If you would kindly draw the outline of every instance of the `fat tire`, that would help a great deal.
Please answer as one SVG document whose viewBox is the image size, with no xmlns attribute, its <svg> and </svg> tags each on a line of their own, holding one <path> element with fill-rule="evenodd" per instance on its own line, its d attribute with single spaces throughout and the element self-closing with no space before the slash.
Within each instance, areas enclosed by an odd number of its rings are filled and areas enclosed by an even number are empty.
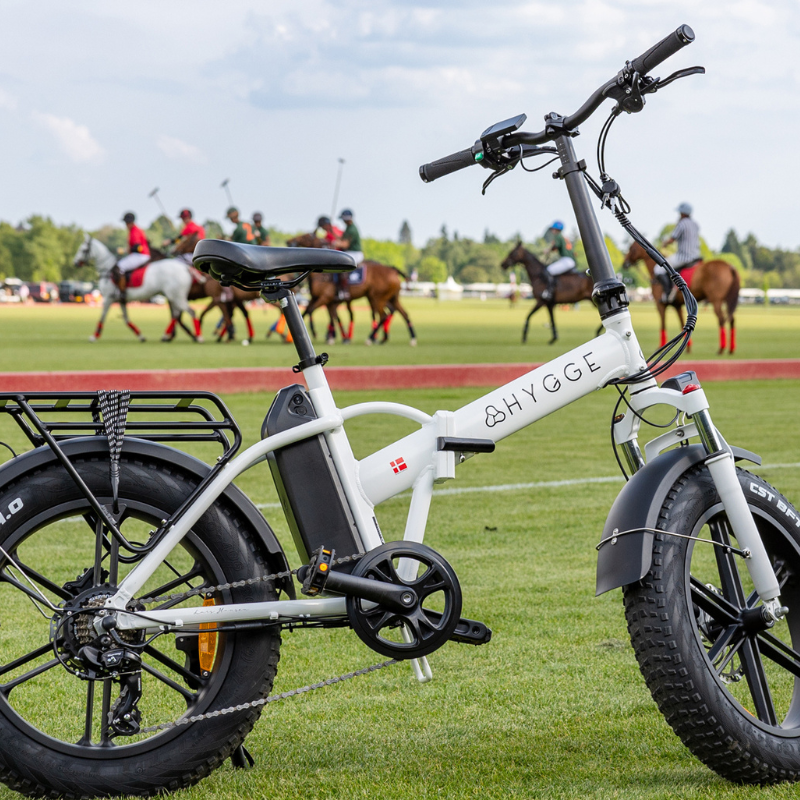
<svg viewBox="0 0 800 800">
<path fill-rule="evenodd" d="M 688 565 L 694 547 L 712 547 L 663 534 L 655 534 L 651 571 L 640 581 L 623 587 L 623 598 L 628 629 L 640 670 L 663 716 L 688 749 L 707 766 L 728 781 L 747 784 L 767 784 L 800 779 L 800 727 L 778 728 L 763 724 L 747 712 L 719 682 L 698 634 L 698 624 L 687 589 Z M 695 537 L 705 516 L 721 502 L 706 466 L 699 465 L 689 470 L 673 485 L 661 509 L 657 528 Z M 785 497 L 759 477 L 737 468 L 738 477 L 759 526 L 769 526 L 773 542 L 783 541 L 783 553 L 792 552 L 791 572 L 800 577 L 800 558 L 796 549 L 800 544 L 800 517 Z M 797 577 L 783 589 L 797 597 Z M 800 613 L 790 602 L 789 620 Z M 796 650 L 800 644 L 796 637 L 792 644 Z"/>
<path fill-rule="evenodd" d="M 118 757 L 99 757 L 85 746 L 86 755 L 67 754 L 56 739 L 51 747 L 30 733 L 21 719 L 0 696 L 0 780 L 23 795 L 73 798 L 124 795 L 147 796 L 192 786 L 222 764 L 244 740 L 261 714 L 262 706 L 179 727 L 148 739 L 151 748 L 131 753 L 120 747 Z M 259 630 L 226 634 L 225 647 L 233 648 L 226 672 L 213 698 L 214 710 L 266 697 L 271 689 L 279 659 L 280 637 L 277 632 Z M 273 572 L 255 534 L 232 504 L 221 497 L 192 528 L 192 532 L 213 555 L 228 582 Z M 0 542 L 8 542 L 14 533 L 53 506 L 61 506 L 84 497 L 60 464 L 37 469 L 0 488 L 0 510 L 19 497 L 24 507 L 0 528 Z M 119 497 L 122 503 L 146 502 L 169 515 L 196 486 L 197 478 L 160 460 L 122 455 Z M 72 460 L 84 480 L 103 503 L 109 503 L 108 461 L 101 457 L 77 457 Z M 250 602 L 277 599 L 273 584 L 259 583 L 230 591 L 231 602 Z"/>
</svg>

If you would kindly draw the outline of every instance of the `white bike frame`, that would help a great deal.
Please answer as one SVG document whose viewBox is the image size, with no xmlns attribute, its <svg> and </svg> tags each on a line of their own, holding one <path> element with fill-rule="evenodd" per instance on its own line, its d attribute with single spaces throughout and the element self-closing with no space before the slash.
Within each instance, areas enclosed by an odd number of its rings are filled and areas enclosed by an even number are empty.
<svg viewBox="0 0 800 800">
<path fill-rule="evenodd" d="M 479 438 L 496 442 L 588 394 L 607 385 L 610 380 L 630 376 L 646 368 L 627 307 L 603 321 L 606 333 L 453 412 L 439 411 L 431 416 L 409 406 L 387 402 L 368 402 L 341 409 L 337 408 L 322 366 L 317 364 L 302 371 L 318 418 L 261 440 L 229 462 L 155 547 L 127 575 L 105 607 L 117 611 L 119 629 L 175 629 L 202 624 L 264 620 L 275 621 L 346 616 L 345 597 L 327 597 L 154 610 L 141 614 L 126 613 L 126 607 L 175 547 L 236 477 L 267 458 L 269 452 L 323 433 L 366 552 L 384 543 L 374 506 L 408 489 L 413 490 L 403 539 L 423 542 L 434 484 L 454 478 L 456 464 L 470 455 L 438 449 L 438 437 Z M 738 481 L 731 452 L 711 422 L 705 395 L 700 387 L 687 393 L 659 387 L 653 377 L 637 384 L 624 419 L 615 426 L 615 436 L 634 471 L 645 464 L 637 442 L 640 412 L 652 405 L 666 404 L 692 419 L 662 438 L 659 447 L 646 449 L 655 454 L 668 445 L 699 435 L 710 457 L 706 461 L 745 559 L 757 591 L 770 610 L 780 608 L 778 583 Z M 343 426 L 347 420 L 369 414 L 394 414 L 420 423 L 420 429 L 359 461 L 355 458 Z M 282 305 L 295 302 L 293 297 L 281 300 Z"/>
</svg>

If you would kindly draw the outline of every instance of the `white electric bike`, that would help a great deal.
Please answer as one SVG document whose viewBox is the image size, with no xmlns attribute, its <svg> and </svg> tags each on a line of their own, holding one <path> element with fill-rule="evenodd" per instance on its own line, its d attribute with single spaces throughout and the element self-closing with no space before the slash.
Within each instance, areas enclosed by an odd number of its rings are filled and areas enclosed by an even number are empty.
<svg viewBox="0 0 800 800">
<path fill-rule="evenodd" d="M 347 626 L 387 660 L 336 681 L 409 659 L 420 681 L 431 677 L 426 657 L 450 640 L 483 645 L 492 635 L 484 624 L 462 617 L 459 581 L 446 559 L 422 543 L 434 484 L 454 478 L 457 465 L 473 454 L 492 452 L 496 442 L 597 389 L 613 386 L 620 392 L 612 429 L 631 476 L 613 506 L 599 544 L 597 593 L 622 587 L 630 635 L 646 682 L 668 722 L 695 755 L 725 778 L 743 783 L 795 780 L 800 773 L 800 515 L 774 488 L 734 463 L 758 457 L 728 445 L 712 421 L 705 394 L 693 372 L 658 383 L 656 379 L 680 355 L 696 322 L 696 303 L 676 272 L 671 274 L 686 298 L 689 317 L 683 333 L 648 360 L 643 357 L 629 314 L 625 289 L 615 276 L 587 192 L 591 187 L 634 238 L 663 260 L 630 223 L 618 185 L 607 175 L 599 147 L 600 184 L 592 180 L 572 149 L 577 127 L 607 98 L 616 102 L 600 141 L 619 114 L 642 110 L 645 96 L 698 68 L 656 80 L 647 73 L 695 37 L 684 25 L 607 82 L 571 117 L 548 115 L 544 132 L 520 132 L 524 116 L 490 127 L 472 148 L 420 168 L 425 181 L 477 163 L 492 170 L 487 184 L 532 156 L 555 152 L 586 250 L 605 333 L 454 412 L 425 413 L 393 402 L 371 402 L 338 409 L 290 289 L 311 271 L 331 272 L 352 270 L 350 256 L 336 251 L 264 248 L 207 239 L 197 246 L 194 263 L 226 284 L 259 289 L 284 310 L 300 359 L 295 369 L 306 381 L 279 391 L 266 416 L 262 440 L 237 455 L 242 436 L 221 400 L 205 393 L 9 393 L 0 395 L 0 410 L 12 416 L 36 447 L 0 467 L 0 780 L 28 795 L 76 797 L 164 792 L 193 784 L 230 757 L 243 766 L 247 755 L 242 743 L 270 698 L 283 628 Z M 299 596 L 280 545 L 263 516 L 231 482 L 244 471 L 266 460 L 270 467 L 301 559 Z M 361 460 L 354 458 L 344 424 L 366 414 L 395 414 L 420 424 L 417 431 Z M 374 507 L 407 489 L 412 493 L 403 541 L 384 542 Z M 637 443 L 640 424 L 654 404 L 675 410 L 673 426 L 642 449 Z M 213 468 L 165 442 L 218 442 L 224 450 Z"/>
</svg>

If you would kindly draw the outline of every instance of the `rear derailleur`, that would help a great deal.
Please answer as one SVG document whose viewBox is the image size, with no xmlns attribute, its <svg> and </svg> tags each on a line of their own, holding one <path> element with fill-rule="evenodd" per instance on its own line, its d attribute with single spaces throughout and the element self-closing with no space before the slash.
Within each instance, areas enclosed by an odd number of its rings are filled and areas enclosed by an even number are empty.
<svg viewBox="0 0 800 800">
<path fill-rule="evenodd" d="M 119 695 L 109 710 L 107 722 L 110 738 L 116 735 L 131 736 L 139 732 L 141 725 L 141 712 L 138 707 L 142 694 L 141 668 L 142 662 L 140 651 L 145 636 L 143 631 L 117 631 L 114 617 L 107 614 L 104 606 L 107 599 L 116 593 L 116 589 L 108 584 L 88 588 L 78 594 L 64 605 L 62 613 L 53 618 L 51 625 L 51 638 L 56 656 L 67 670 L 86 681 L 111 681 L 120 683 Z M 102 619 L 99 632 L 94 623 L 98 617 Z"/>
</svg>

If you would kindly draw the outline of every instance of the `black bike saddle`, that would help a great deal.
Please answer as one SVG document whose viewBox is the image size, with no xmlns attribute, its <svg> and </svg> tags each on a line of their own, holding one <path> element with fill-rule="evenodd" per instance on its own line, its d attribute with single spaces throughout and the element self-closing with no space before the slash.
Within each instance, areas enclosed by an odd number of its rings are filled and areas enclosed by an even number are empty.
<svg viewBox="0 0 800 800">
<path fill-rule="evenodd" d="M 193 263 L 196 268 L 226 285 L 233 285 L 245 289 L 256 288 L 265 282 L 285 274 L 309 271 L 329 273 L 349 272 L 355 269 L 355 263 L 352 257 L 345 252 L 323 248 L 306 248 L 266 247 L 205 238 L 198 243 L 193 255 Z"/>
</svg>

